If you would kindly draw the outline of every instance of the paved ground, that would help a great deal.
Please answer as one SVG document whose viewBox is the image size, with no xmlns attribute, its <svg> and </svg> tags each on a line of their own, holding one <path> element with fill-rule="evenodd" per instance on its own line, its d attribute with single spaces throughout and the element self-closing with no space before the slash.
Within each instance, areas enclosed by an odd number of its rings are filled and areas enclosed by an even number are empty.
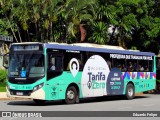
<svg viewBox="0 0 160 120">
<path fill-rule="evenodd" d="M 116 96 L 108 97 L 104 97 L 101 99 L 92 98 L 86 99 L 81 100 L 79 104 L 69 105 L 64 104 L 62 101 L 49 101 L 44 105 L 40 106 L 35 104 L 32 100 L 29 99 L 25 100 L 16 100 L 18 99 L 10 100 L 0 100 L 0 110 L 2 110 L 9 111 L 7 110 L 20 111 L 22 110 L 27 111 L 158 111 L 160 110 L 160 106 L 159 102 L 160 98 L 160 95 L 156 94 L 146 94 L 139 96 L 135 97 L 135 99 L 131 100 L 127 100 L 122 97 Z"/>
<path fill-rule="evenodd" d="M 0 98 L 7 98 L 6 93 L 7 92 L 0 92 Z"/>
<path fill-rule="evenodd" d="M 5 100 L 9 99 L 7 100 L 14 99 L 16 98 L 9 98 L 6 96 L 6 92 L 0 92 L 0 100 Z M 136 94 L 136 96 L 140 96 L 144 94 L 143 93 L 140 93 Z M 18 99 L 17 97 L 16 99 Z"/>
<path fill-rule="evenodd" d="M 19 100 L 24 99 L 22 98 L 8 98 L 6 94 L 6 92 L 0 92 L 0 100 L 16 100 L 14 99 Z"/>
<path fill-rule="evenodd" d="M 27 111 L 31 112 L 32 111 L 37 112 L 46 111 L 46 113 L 52 110 L 54 115 L 56 111 L 60 113 L 62 113 L 60 111 L 97 111 L 101 112 L 106 111 L 113 111 L 113 113 L 117 111 L 133 111 L 137 112 L 139 111 L 143 113 L 143 112 L 148 111 L 160 111 L 160 106 L 159 102 L 160 96 L 159 94 L 140 94 L 135 97 L 135 99 L 131 100 L 127 100 L 123 98 L 119 97 L 114 97 L 116 96 L 110 97 L 105 97 L 102 99 L 85 99 L 80 101 L 80 104 L 68 105 L 65 104 L 60 101 L 51 101 L 49 102 L 45 105 L 40 106 L 35 104 L 32 100 L 26 100 L 10 99 L 6 98 L 5 93 L 4 91 L 4 93 L 0 93 L 1 98 L 0 103 L 0 111 Z M 150 120 L 153 118 L 149 117 L 150 118 L 147 117 L 138 119 L 137 117 L 132 117 L 130 118 L 124 117 L 113 118 L 107 117 L 108 118 L 102 117 L 101 118 L 97 117 L 94 118 L 92 117 L 88 118 L 83 118 L 83 120 L 87 120 L 90 119 L 95 120 L 99 119 L 98 120 L 104 119 L 102 120 L 111 120 L 115 119 L 122 120 L 129 120 L 127 119 L 136 120 Z M 47 119 L 59 120 L 64 119 L 75 119 L 80 120 L 80 118 L 73 118 L 63 117 L 63 115 L 61 116 L 64 118 L 44 118 Z M 14 118 L 11 120 L 21 120 L 22 118 Z M 1 118 L 0 119 L 1 120 L 7 120 L 9 119 Z M 157 120 L 160 118 L 156 118 L 153 120 Z M 40 118 L 37 119 L 41 120 L 40 119 Z M 3 99 L 2 97 L 3 95 Z"/>
</svg>

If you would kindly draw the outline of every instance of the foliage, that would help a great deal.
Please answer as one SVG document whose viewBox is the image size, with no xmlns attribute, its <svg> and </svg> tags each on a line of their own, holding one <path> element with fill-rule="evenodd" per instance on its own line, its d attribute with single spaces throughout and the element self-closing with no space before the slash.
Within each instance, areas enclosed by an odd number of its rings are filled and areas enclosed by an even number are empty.
<svg viewBox="0 0 160 120">
<path fill-rule="evenodd" d="M 0 92 L 6 92 L 6 82 L 1 83 L 0 81 Z"/>
<path fill-rule="evenodd" d="M 84 42 L 91 42 L 101 44 L 119 45 L 125 48 L 130 49 L 138 49 L 142 51 L 148 51 L 157 52 L 160 47 L 159 43 L 160 35 L 160 9 L 158 0 L 107 0 L 15 0 L 0 0 L 0 34 L 9 35 L 14 35 L 14 42 L 23 42 L 30 41 L 45 42 L 49 41 L 60 42 L 65 42 L 69 43 L 76 42 L 81 42 L 81 36 L 82 32 L 79 25 L 83 24 L 86 31 L 86 37 Z M 109 33 L 108 29 L 112 29 Z M 156 47 L 156 50 L 152 49 Z"/>
<path fill-rule="evenodd" d="M 0 69 L 0 81 L 1 85 L 3 83 L 5 83 L 7 75 L 7 70 L 3 69 Z"/>
<path fill-rule="evenodd" d="M 160 83 L 160 80 L 156 80 L 156 82 Z"/>
<path fill-rule="evenodd" d="M 1 87 L 0 85 L 0 92 L 6 92 L 6 87 L 5 86 Z"/>
<path fill-rule="evenodd" d="M 94 15 L 94 8 L 95 0 L 66 0 L 66 2 L 64 4 L 64 8 L 62 14 L 63 20 L 64 18 L 64 23 L 66 27 L 66 39 L 70 39 L 74 37 L 76 40 L 77 42 L 77 39 L 80 39 L 79 35 L 80 29 L 80 24 L 87 24 L 87 22 L 89 22 L 93 19 Z"/>
<path fill-rule="evenodd" d="M 9 27 L 5 19 L 0 19 L 0 35 L 8 35 L 8 31 Z"/>
<path fill-rule="evenodd" d="M 108 39 L 107 31 L 108 29 L 107 25 L 103 22 L 98 22 L 94 24 L 93 25 L 93 31 L 94 31 L 92 35 L 89 39 L 89 41 L 93 42 L 94 44 L 94 42 L 100 44 L 106 44 Z"/>
</svg>

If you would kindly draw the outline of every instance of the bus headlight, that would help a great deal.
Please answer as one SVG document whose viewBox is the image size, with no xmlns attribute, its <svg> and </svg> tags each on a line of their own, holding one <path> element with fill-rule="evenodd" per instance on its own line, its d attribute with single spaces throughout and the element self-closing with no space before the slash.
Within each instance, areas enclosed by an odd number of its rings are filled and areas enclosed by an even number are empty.
<svg viewBox="0 0 160 120">
<path fill-rule="evenodd" d="M 43 87 L 44 83 L 42 83 L 38 85 L 33 88 L 33 92 L 38 90 L 39 89 Z"/>
<path fill-rule="evenodd" d="M 17 88 L 11 85 L 9 85 L 7 84 L 6 86 L 8 90 L 11 89 L 15 89 Z"/>
</svg>

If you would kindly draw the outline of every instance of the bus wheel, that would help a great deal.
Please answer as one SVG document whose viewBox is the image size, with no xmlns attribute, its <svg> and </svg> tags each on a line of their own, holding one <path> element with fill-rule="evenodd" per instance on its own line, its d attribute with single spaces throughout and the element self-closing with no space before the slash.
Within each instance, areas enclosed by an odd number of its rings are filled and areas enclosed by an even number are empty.
<svg viewBox="0 0 160 120">
<path fill-rule="evenodd" d="M 133 99 L 134 97 L 135 92 L 134 87 L 130 82 L 127 86 L 126 91 L 126 98 L 129 100 Z"/>
<path fill-rule="evenodd" d="M 46 100 L 33 99 L 34 102 L 39 105 L 44 105 L 46 101 Z"/>
<path fill-rule="evenodd" d="M 78 103 L 79 102 L 79 98 L 76 88 L 74 86 L 71 86 L 67 89 L 66 94 L 65 101 L 67 104 L 71 104 Z"/>
</svg>

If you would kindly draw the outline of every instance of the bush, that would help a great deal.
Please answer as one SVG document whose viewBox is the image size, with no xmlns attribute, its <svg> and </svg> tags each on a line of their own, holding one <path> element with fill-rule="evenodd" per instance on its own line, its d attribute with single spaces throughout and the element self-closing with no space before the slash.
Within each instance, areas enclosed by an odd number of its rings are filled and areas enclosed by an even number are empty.
<svg viewBox="0 0 160 120">
<path fill-rule="evenodd" d="M 5 83 L 7 75 L 7 70 L 3 69 L 0 69 L 0 82 L 1 84 Z"/>
</svg>

